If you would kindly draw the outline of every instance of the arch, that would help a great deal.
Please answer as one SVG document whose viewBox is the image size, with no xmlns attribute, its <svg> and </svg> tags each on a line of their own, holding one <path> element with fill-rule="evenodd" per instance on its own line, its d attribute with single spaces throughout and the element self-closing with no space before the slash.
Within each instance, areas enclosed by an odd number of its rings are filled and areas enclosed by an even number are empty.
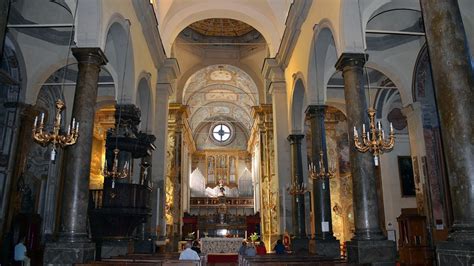
<svg viewBox="0 0 474 266">
<path fill-rule="evenodd" d="M 123 103 L 132 101 L 135 95 L 134 68 L 134 61 L 133 44 L 130 32 L 130 22 L 117 13 L 112 17 L 110 26 L 107 31 L 104 52 L 108 60 L 108 69 L 111 69 L 111 73 L 116 76 L 116 94 L 115 92 L 117 102 Z"/>
<path fill-rule="evenodd" d="M 290 130 L 291 134 L 304 134 L 304 111 L 303 107 L 305 106 L 305 90 L 304 83 L 302 79 L 295 80 L 293 93 L 290 104 L 291 108 L 291 113 L 290 115 L 291 119 L 290 123 L 291 127 Z"/>
<path fill-rule="evenodd" d="M 149 79 L 150 75 L 145 72 L 141 78 L 140 78 L 137 86 L 137 90 L 135 104 L 140 108 L 141 112 L 141 130 L 146 132 L 152 129 L 153 111 L 153 104 L 151 94 L 151 84 Z"/>
<path fill-rule="evenodd" d="M 334 36 L 334 30 L 331 21 L 324 19 L 316 26 L 312 44 L 312 48 L 310 51 L 310 60 L 308 68 L 308 98 L 311 104 L 323 104 L 327 96 L 327 88 L 326 86 L 331 76 L 336 70 L 334 66 L 337 61 L 338 48 L 333 36 Z"/>
<path fill-rule="evenodd" d="M 171 48 L 174 41 L 178 35 L 184 28 L 197 21 L 211 18 L 215 18 L 217 13 L 221 17 L 229 18 L 242 21 L 253 27 L 259 31 L 265 39 L 269 48 L 270 53 L 270 57 L 274 57 L 278 51 L 280 40 L 279 33 L 274 30 L 280 28 L 273 24 L 265 21 L 273 21 L 260 12 L 253 8 L 244 6 L 241 4 L 219 1 L 213 3 L 213 8 L 209 8 L 209 4 L 203 3 L 190 4 L 188 7 L 180 10 L 171 17 L 162 22 L 163 27 L 160 28 L 162 33 L 163 42 L 165 51 L 168 56 L 171 54 Z"/>
</svg>

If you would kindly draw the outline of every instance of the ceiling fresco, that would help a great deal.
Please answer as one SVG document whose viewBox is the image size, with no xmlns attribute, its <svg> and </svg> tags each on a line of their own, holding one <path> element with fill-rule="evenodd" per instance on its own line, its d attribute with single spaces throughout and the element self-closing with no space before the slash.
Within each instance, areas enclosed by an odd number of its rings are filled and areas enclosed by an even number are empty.
<svg viewBox="0 0 474 266">
<path fill-rule="evenodd" d="M 241 124 L 249 133 L 252 125 L 251 112 L 251 107 L 258 105 L 258 93 L 257 88 L 254 82 L 247 73 L 236 67 L 229 65 L 213 65 L 198 71 L 191 76 L 186 83 L 183 94 L 184 103 L 189 106 L 191 114 L 189 122 L 193 132 L 203 123 L 228 122 Z"/>
</svg>

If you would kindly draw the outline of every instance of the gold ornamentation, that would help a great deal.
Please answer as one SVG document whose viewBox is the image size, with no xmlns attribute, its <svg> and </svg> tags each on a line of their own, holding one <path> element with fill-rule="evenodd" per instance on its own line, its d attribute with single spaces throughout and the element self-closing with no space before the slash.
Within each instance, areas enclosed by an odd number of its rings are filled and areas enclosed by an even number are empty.
<svg viewBox="0 0 474 266">
<path fill-rule="evenodd" d="M 43 132 L 44 126 L 44 114 L 42 112 L 39 126 L 37 126 L 38 120 L 38 116 L 35 117 L 32 133 L 33 139 L 38 143 L 44 146 L 50 143 L 52 144 L 51 159 L 53 162 L 55 159 L 57 146 L 62 147 L 73 145 L 77 142 L 79 125 L 79 122 L 76 123 L 73 117 L 72 127 L 68 126 L 67 134 L 63 135 L 60 134 L 61 122 L 62 117 L 61 112 L 65 106 L 64 102 L 59 98 L 56 102 L 56 112 L 55 119 L 53 127 L 53 131 L 49 133 Z"/>
<path fill-rule="evenodd" d="M 320 151 L 320 155 L 319 162 L 318 161 L 319 168 L 317 168 L 315 164 L 312 161 L 309 166 L 309 176 L 314 180 L 320 180 L 325 181 L 323 180 L 335 178 L 334 177 L 336 176 L 336 171 L 334 167 L 331 167 L 331 169 L 326 169 L 324 164 L 323 155 L 323 151 Z M 323 189 L 325 189 L 325 184 L 323 181 L 322 185 L 323 185 Z"/>
<path fill-rule="evenodd" d="M 392 150 L 394 146 L 395 140 L 393 127 L 391 122 L 390 127 L 389 139 L 386 141 L 384 131 L 382 128 L 380 121 L 376 122 L 375 117 L 376 110 L 370 107 L 367 112 L 369 116 L 370 122 L 370 127 L 369 132 L 366 133 L 365 124 L 362 125 L 362 141 L 359 140 L 358 132 L 355 126 L 354 129 L 354 142 L 356 149 L 360 152 L 364 153 L 368 151 L 373 153 L 375 165 L 378 166 L 379 164 L 379 155 Z"/>
<path fill-rule="evenodd" d="M 112 171 L 108 171 L 107 164 L 107 160 L 105 160 L 104 165 L 104 176 L 112 177 L 112 188 L 116 187 L 115 186 L 115 180 L 118 179 L 122 179 L 127 177 L 128 175 L 128 162 L 125 162 L 125 164 L 121 172 L 118 169 L 118 154 L 120 150 L 116 148 L 113 150 L 114 154 L 114 158 L 113 162 Z"/>
</svg>

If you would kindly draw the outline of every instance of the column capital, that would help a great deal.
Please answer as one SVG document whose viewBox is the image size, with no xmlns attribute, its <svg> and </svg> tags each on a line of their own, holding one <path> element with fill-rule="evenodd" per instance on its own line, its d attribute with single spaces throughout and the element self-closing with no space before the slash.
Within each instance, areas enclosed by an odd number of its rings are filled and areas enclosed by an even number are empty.
<svg viewBox="0 0 474 266">
<path fill-rule="evenodd" d="M 360 53 L 342 53 L 335 65 L 335 69 L 342 71 L 344 67 L 349 66 L 354 66 L 363 67 L 368 59 L 368 54 Z"/>
<path fill-rule="evenodd" d="M 305 113 L 311 117 L 311 116 L 315 116 L 319 114 L 324 114 L 327 108 L 327 105 L 310 105 L 306 108 Z"/>
<path fill-rule="evenodd" d="M 71 49 L 72 52 L 75 58 L 77 59 L 78 63 L 93 64 L 98 66 L 105 65 L 108 61 L 104 53 L 101 49 L 101 48 L 94 47 L 82 48 L 76 48 L 76 47 Z"/>
<path fill-rule="evenodd" d="M 301 141 L 304 137 L 304 135 L 302 134 L 290 134 L 287 138 L 287 139 L 290 143 L 291 144 L 297 144 L 301 143 Z"/>
</svg>

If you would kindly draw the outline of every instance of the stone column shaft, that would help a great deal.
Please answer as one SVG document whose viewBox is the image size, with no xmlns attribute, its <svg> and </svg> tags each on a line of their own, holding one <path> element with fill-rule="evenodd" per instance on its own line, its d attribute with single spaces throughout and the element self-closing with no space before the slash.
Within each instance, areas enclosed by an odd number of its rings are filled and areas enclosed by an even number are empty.
<svg viewBox="0 0 474 266">
<path fill-rule="evenodd" d="M 347 250 L 348 262 L 355 263 L 371 263 L 375 265 L 387 263 L 394 264 L 396 255 L 395 243 L 392 241 L 387 241 L 380 228 L 378 210 L 384 206 L 378 206 L 377 191 L 377 182 L 375 172 L 375 167 L 373 156 L 370 152 L 360 153 L 355 147 L 353 140 L 353 127 L 360 128 L 364 124 L 368 125 L 367 104 L 365 97 L 363 67 L 366 60 L 366 54 L 348 54 L 346 53 L 341 55 L 335 67 L 343 72 L 346 107 L 349 141 L 349 151 L 352 177 L 353 181 L 353 202 L 354 210 L 355 234 L 351 241 L 346 244 Z"/>
<path fill-rule="evenodd" d="M 292 182 L 290 185 L 298 184 L 296 185 L 302 185 L 304 180 L 303 177 L 302 159 L 301 146 L 301 141 L 305 135 L 289 135 L 288 138 L 291 148 L 291 168 Z M 296 238 L 306 238 L 305 213 L 304 194 L 298 194 L 293 196 L 294 200 L 293 218 L 294 234 Z"/>
<path fill-rule="evenodd" d="M 369 125 L 369 119 L 367 113 L 367 105 L 364 87 L 363 69 L 366 59 L 366 55 L 362 54 L 343 54 L 338 61 L 336 68 L 343 71 L 344 85 L 344 89 L 349 137 L 351 172 L 353 180 L 353 191 L 355 231 L 354 239 L 359 240 L 373 240 L 384 239 L 379 224 L 377 195 L 375 169 L 373 156 L 370 152 L 360 153 L 355 147 L 353 140 L 354 136 L 352 130 L 355 127 L 360 129 L 363 124 Z"/>
<path fill-rule="evenodd" d="M 333 235 L 331 209 L 329 179 L 322 180 L 313 180 L 313 203 L 315 231 L 315 238 L 320 240 L 335 239 Z M 320 156 L 320 152 L 323 152 L 323 164 L 325 169 L 329 169 L 328 164 L 325 128 L 324 122 L 325 116 L 325 106 L 309 106 L 306 112 L 310 119 L 312 139 L 312 162 L 320 172 L 319 162 Z M 322 226 L 323 221 L 328 223 L 328 231 L 324 232 L 323 233 Z"/>
<path fill-rule="evenodd" d="M 450 236 L 462 239 L 474 239 L 474 197 L 472 188 L 474 184 L 474 153 L 473 144 L 474 135 L 472 123 L 473 114 L 473 102 L 474 76 L 466 37 L 457 1 L 440 0 L 436 1 L 421 0 L 427 40 L 433 74 L 438 104 L 443 143 L 451 190 L 454 220 L 453 227 L 454 231 Z"/>
<path fill-rule="evenodd" d="M 60 233 L 63 240 L 70 242 L 83 241 L 87 241 L 87 232 L 86 228 L 89 190 L 89 179 L 92 145 L 93 127 L 98 87 L 98 79 L 101 65 L 105 64 L 107 60 L 102 52 L 99 48 L 74 48 L 72 51 L 78 62 L 78 66 L 79 70 L 77 79 L 72 116 L 80 123 L 79 130 L 79 136 L 76 144 L 68 147 L 66 150 L 66 162 L 63 188 L 62 209 L 61 216 Z"/>
<path fill-rule="evenodd" d="M 454 221 L 448 242 L 440 243 L 437 249 L 439 265 L 453 265 L 463 261 L 462 265 L 471 264 L 474 259 L 474 151 L 474 128 L 472 122 L 474 106 L 473 102 L 474 78 L 468 44 L 457 0 L 420 0 L 421 4 L 432 70 L 437 99 L 445 158 L 452 200 L 453 215 Z"/>
</svg>

